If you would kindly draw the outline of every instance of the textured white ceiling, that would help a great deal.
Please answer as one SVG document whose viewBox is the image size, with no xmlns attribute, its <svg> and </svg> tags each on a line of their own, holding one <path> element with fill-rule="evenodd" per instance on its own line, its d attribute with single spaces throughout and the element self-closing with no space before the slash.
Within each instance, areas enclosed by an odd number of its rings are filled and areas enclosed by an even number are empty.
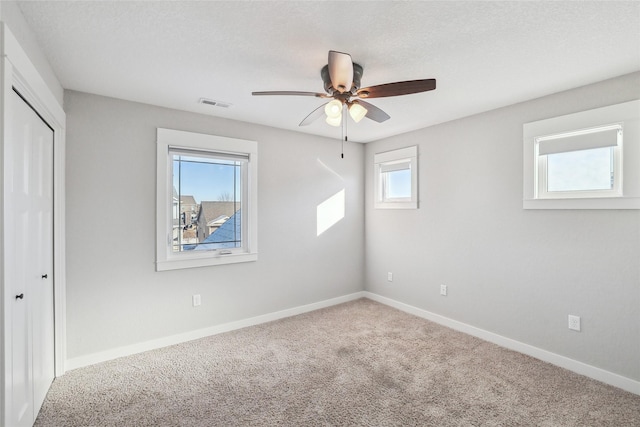
<svg viewBox="0 0 640 427">
<path fill-rule="evenodd" d="M 640 2 L 595 2 L 575 1 L 487 2 L 295 1 L 228 2 L 146 1 L 136 2 L 114 1 L 26 1 L 18 3 L 64 88 L 337 138 L 341 131 L 320 120 L 302 129 L 297 124 L 324 100 L 311 97 L 251 97 L 251 91 L 273 90 L 324 91 L 319 71 L 326 63 L 329 49 L 347 52 L 364 67 L 363 86 L 413 79 L 437 78 L 436 91 L 369 101 L 392 116 L 384 124 L 365 120 L 357 124 L 350 121 L 348 131 L 350 141 L 371 141 L 640 70 Z M 228 110 L 197 104 L 202 97 L 234 104 Z"/>
</svg>

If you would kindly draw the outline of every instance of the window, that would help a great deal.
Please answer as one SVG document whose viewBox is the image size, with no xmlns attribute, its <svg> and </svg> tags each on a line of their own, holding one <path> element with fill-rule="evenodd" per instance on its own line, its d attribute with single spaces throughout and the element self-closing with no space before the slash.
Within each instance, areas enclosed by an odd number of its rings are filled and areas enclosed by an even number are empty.
<svg viewBox="0 0 640 427">
<path fill-rule="evenodd" d="M 256 193 L 257 173 L 257 146 L 256 142 L 159 128 L 157 132 L 157 252 L 156 271 L 252 261 L 257 260 L 257 197 Z"/>
<path fill-rule="evenodd" d="M 613 166 L 615 157 L 613 146 L 593 149 L 548 154 L 546 161 L 546 172 L 540 176 L 546 176 L 547 182 L 545 186 L 539 186 L 545 188 L 549 195 L 553 193 L 559 194 L 572 192 L 603 191 L 613 190 L 620 180 L 614 178 L 619 169 Z"/>
<path fill-rule="evenodd" d="M 616 197 L 621 195 L 622 166 L 620 162 L 622 150 L 623 131 L 621 125 L 616 124 L 573 132 L 535 138 L 535 143 L 537 147 L 537 192 L 538 198 L 575 198 L 598 197 Z"/>
<path fill-rule="evenodd" d="M 639 161 L 640 157 L 640 101 L 633 101 L 621 104 L 525 124 L 523 128 L 524 138 L 524 197 L 523 208 L 529 209 L 640 209 Z"/>
<path fill-rule="evenodd" d="M 414 146 L 382 153 L 374 154 L 375 200 L 375 208 L 415 209 L 418 207 L 417 196 L 417 146 Z"/>
<path fill-rule="evenodd" d="M 173 192 L 173 204 L 179 204 L 179 209 L 173 209 L 172 226 L 172 252 L 178 252 L 242 247 L 242 230 L 241 213 L 243 188 L 246 178 L 248 156 L 243 154 L 233 154 L 180 149 L 169 146 L 169 154 L 172 164 Z M 193 209 L 195 215 L 187 214 L 189 208 Z M 190 200 L 194 201 L 195 206 L 187 204 Z"/>
</svg>

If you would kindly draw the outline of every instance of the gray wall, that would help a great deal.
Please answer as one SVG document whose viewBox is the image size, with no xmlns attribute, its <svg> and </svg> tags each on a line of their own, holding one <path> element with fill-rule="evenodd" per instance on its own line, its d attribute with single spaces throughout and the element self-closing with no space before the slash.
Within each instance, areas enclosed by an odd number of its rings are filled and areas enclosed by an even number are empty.
<svg viewBox="0 0 640 427">
<path fill-rule="evenodd" d="M 524 123 L 640 98 L 640 72 L 368 144 L 365 151 L 366 290 L 640 381 L 640 210 L 522 210 L 523 184 L 522 172 L 523 154 L 522 127 Z M 416 210 L 378 210 L 373 208 L 373 153 L 411 145 L 419 145 L 419 190 L 420 208 Z M 567 314 L 582 316 L 582 332 L 569 331 L 567 327 Z M 448 284 L 449 296 L 439 296 L 439 284 Z M 393 272 L 393 283 L 386 280 L 388 271 Z"/>
<path fill-rule="evenodd" d="M 364 289 L 363 145 L 347 143 L 344 160 L 340 158 L 340 142 L 271 128 L 70 91 L 65 91 L 65 107 L 67 118 L 67 320 L 68 357 L 72 358 L 312 303 L 360 291 Z M 250 263 L 160 272 L 154 270 L 155 249 L 156 127 L 169 128 L 258 141 L 259 157 L 258 208 L 259 261 Z M 346 193 L 346 217 L 320 236 L 316 236 L 316 206 L 343 188 Z M 191 294 L 202 294 L 202 306 L 191 307 Z"/>
</svg>

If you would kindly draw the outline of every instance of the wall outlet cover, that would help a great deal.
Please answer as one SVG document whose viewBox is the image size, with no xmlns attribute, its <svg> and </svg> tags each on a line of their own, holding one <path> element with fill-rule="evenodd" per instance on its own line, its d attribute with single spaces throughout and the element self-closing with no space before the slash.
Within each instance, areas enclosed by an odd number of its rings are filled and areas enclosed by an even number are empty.
<svg viewBox="0 0 640 427">
<path fill-rule="evenodd" d="M 579 316 L 572 315 L 568 315 L 568 327 L 570 330 L 579 331 L 581 330 L 581 320 Z"/>
<path fill-rule="evenodd" d="M 192 296 L 192 301 L 193 307 L 196 307 L 201 305 L 201 296 L 200 294 L 196 294 Z"/>
</svg>

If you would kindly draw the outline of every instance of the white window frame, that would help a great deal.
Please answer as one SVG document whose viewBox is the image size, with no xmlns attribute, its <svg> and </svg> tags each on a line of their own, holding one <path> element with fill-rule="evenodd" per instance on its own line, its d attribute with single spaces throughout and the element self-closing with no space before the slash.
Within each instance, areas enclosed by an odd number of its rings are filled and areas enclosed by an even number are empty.
<svg viewBox="0 0 640 427">
<path fill-rule="evenodd" d="M 589 198 L 614 197 L 618 197 L 622 196 L 623 164 L 622 166 L 623 138 L 623 128 L 621 123 L 616 124 L 570 132 L 533 138 L 536 148 L 536 158 L 537 162 L 536 175 L 536 198 L 541 199 Z M 611 189 L 603 190 L 557 191 L 548 191 L 547 179 L 548 177 L 548 155 L 543 153 L 543 144 L 554 144 L 561 145 L 565 140 L 574 139 L 574 137 L 578 139 L 578 147 L 568 148 L 564 149 L 560 148 L 555 151 L 552 149 L 550 154 L 559 153 L 565 153 L 573 151 L 579 151 L 578 148 L 583 149 L 603 148 L 608 147 L 613 148 L 613 185 Z M 585 144 L 581 147 L 579 137 L 608 131 L 615 132 L 615 144 L 611 143 L 596 147 L 590 147 Z"/>
<path fill-rule="evenodd" d="M 374 201 L 375 208 L 382 209 L 418 209 L 418 176 L 417 145 L 405 148 L 374 154 Z M 385 172 L 409 169 L 411 176 L 411 193 L 410 197 L 396 198 L 390 198 L 386 196 L 386 190 L 387 184 Z"/>
<path fill-rule="evenodd" d="M 624 103 L 524 124 L 523 129 L 524 144 L 523 161 L 523 209 L 640 209 L 640 100 Z M 606 190 L 547 192 L 547 155 L 557 153 L 604 147 L 613 147 L 613 188 Z M 608 140 L 604 144 L 588 137 L 597 132 L 610 132 Z M 610 137 L 615 131 L 615 141 Z M 557 143 L 557 148 L 552 147 Z"/>
<path fill-rule="evenodd" d="M 156 271 L 160 271 L 218 265 L 256 261 L 258 256 L 257 245 L 257 167 L 258 163 L 257 142 L 169 129 L 157 128 L 157 176 Z M 172 162 L 170 150 L 180 150 L 208 155 L 220 155 L 241 156 L 247 158 L 242 174 L 242 246 L 238 248 L 227 248 L 202 251 L 194 251 L 172 252 L 172 232 L 173 220 L 172 209 L 173 189 Z"/>
</svg>

